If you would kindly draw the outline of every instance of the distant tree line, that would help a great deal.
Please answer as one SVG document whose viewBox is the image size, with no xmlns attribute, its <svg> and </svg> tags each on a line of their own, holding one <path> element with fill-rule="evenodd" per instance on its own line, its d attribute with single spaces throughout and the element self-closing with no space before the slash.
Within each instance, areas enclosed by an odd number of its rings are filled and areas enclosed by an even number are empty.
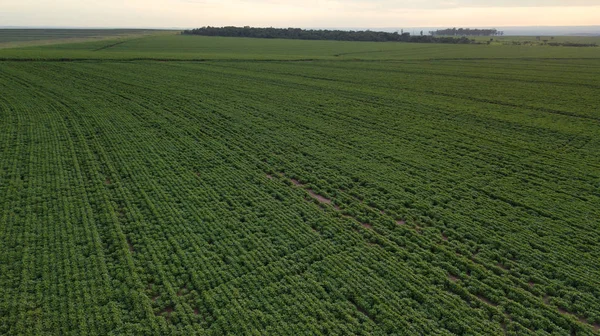
<svg viewBox="0 0 600 336">
<path fill-rule="evenodd" d="M 495 29 L 484 29 L 457 28 L 445 29 L 433 31 L 428 32 L 434 36 L 493 36 L 500 36 L 504 35 L 504 31 L 499 31 Z"/>
<path fill-rule="evenodd" d="M 469 44 L 475 42 L 465 37 L 453 38 L 455 37 L 439 37 L 421 34 L 413 36 L 407 32 L 395 32 L 391 33 L 366 30 L 366 31 L 319 30 L 308 30 L 297 28 L 268 28 L 240 27 L 226 26 L 228 27 L 212 27 L 208 26 L 206 27 L 183 31 L 182 34 L 187 35 L 217 36 L 230 37 L 274 38 L 285 39 L 316 40 L 360 41 L 395 42 L 436 43 Z"/>
</svg>

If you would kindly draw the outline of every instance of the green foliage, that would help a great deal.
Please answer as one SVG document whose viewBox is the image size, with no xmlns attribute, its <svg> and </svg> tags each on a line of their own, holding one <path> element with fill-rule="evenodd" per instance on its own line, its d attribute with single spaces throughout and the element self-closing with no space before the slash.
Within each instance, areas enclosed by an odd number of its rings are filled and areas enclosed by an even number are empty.
<svg viewBox="0 0 600 336">
<path fill-rule="evenodd" d="M 387 32 L 366 30 L 367 31 L 319 30 L 309 30 L 297 28 L 274 28 L 236 27 L 232 26 L 222 27 L 209 27 L 211 26 L 182 31 L 182 34 L 187 35 L 212 36 L 233 37 L 280 39 L 315 40 L 359 41 L 390 42 L 434 43 L 469 44 L 475 42 L 464 37 L 457 38 L 426 36 L 421 32 L 420 36 L 411 36 L 410 33 Z"/>
<path fill-rule="evenodd" d="M 484 29 L 456 28 L 440 29 L 433 31 L 428 32 L 432 35 L 437 36 L 441 35 L 444 36 L 500 36 L 504 35 L 504 31 L 499 31 L 496 29 Z"/>
<path fill-rule="evenodd" d="M 0 60 L 50 60 L 55 61 L 86 60 L 91 61 L 108 60 L 193 60 L 197 61 L 216 60 L 328 60 L 343 61 L 366 60 L 390 61 L 394 60 L 487 59 L 513 59 L 600 58 L 600 48 L 581 48 L 517 45 L 512 45 L 512 40 L 508 40 L 509 45 L 494 44 L 490 45 L 479 44 L 465 45 L 430 43 L 319 41 L 275 39 L 260 39 L 183 35 L 165 34 L 114 40 L 104 40 L 82 43 L 76 43 L 8 49 L 0 49 Z M 572 41 L 571 39 L 563 40 L 557 38 L 556 42 Z M 586 43 L 598 42 L 589 38 Z"/>
<path fill-rule="evenodd" d="M 86 62 L 0 61 L 0 331 L 1 335 L 260 335 L 269 334 L 400 335 L 505 334 L 593 335 L 600 320 L 600 227 L 600 138 L 597 92 L 600 85 L 599 59 L 568 58 L 574 49 L 534 47 L 564 54 L 554 59 L 518 58 L 513 47 L 497 47 L 511 57 L 485 58 L 487 46 L 394 45 L 386 55 L 372 56 L 369 43 L 227 39 L 187 36 L 141 38 L 98 50 L 98 44 L 12 50 L 12 56 L 92 57 Z M 171 54 L 176 61 L 132 61 L 132 55 L 158 59 Z M 184 61 L 204 54 L 218 60 L 202 62 Z M 361 60 L 335 53 L 359 53 Z M 316 54 L 312 61 L 289 61 Z"/>
</svg>

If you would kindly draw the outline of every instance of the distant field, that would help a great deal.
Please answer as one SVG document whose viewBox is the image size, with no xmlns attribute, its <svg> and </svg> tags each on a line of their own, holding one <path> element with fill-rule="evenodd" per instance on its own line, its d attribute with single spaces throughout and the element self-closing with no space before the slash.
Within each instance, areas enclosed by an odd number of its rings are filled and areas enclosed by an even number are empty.
<svg viewBox="0 0 600 336">
<path fill-rule="evenodd" d="M 470 38 L 480 42 L 484 42 L 492 40 L 496 43 L 510 44 L 514 42 L 520 42 L 522 43 L 527 42 L 535 44 L 541 44 L 549 42 L 562 43 L 596 44 L 600 46 L 600 36 L 492 36 L 486 37 L 480 36 L 478 37 L 470 37 Z"/>
<path fill-rule="evenodd" d="M 455 45 L 240 39 L 169 35 L 0 50 L 0 335 L 527 335 L 600 335 L 600 162 L 600 48 L 490 45 Z"/>
<path fill-rule="evenodd" d="M 0 48 L 29 46 L 62 43 L 66 43 L 70 41 L 77 42 L 83 42 L 92 40 L 122 37 L 138 36 L 151 34 L 155 34 L 160 31 L 153 30 L 133 29 L 0 29 Z"/>
<path fill-rule="evenodd" d="M 224 37 L 183 36 L 171 32 L 162 34 L 116 41 L 106 40 L 83 43 L 64 44 L 16 49 L 0 50 L 0 59 L 105 59 L 138 60 L 142 59 L 181 60 L 222 60 L 227 59 L 268 60 L 328 59 L 333 60 L 388 60 L 435 59 L 513 58 L 600 58 L 600 48 L 577 48 L 567 47 L 495 45 L 462 45 L 405 43 L 385 42 L 306 41 L 294 40 L 234 38 Z"/>
</svg>

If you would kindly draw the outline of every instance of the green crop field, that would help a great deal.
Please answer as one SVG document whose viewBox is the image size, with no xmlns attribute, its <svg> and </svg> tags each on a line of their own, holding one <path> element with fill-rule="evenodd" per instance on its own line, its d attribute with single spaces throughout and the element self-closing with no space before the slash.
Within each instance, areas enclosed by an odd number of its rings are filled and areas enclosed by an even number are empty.
<svg viewBox="0 0 600 336">
<path fill-rule="evenodd" d="M 241 39 L 173 35 L 0 50 L 0 335 L 599 335 L 600 320 L 600 48 L 494 45 L 456 45 Z"/>
<path fill-rule="evenodd" d="M 0 49 L 0 60 L 102 60 L 106 61 L 163 60 L 179 61 L 188 60 L 250 60 L 254 61 L 265 60 L 334 60 L 338 61 L 375 60 L 381 61 L 453 59 L 563 59 L 567 58 L 580 59 L 600 59 L 600 47 L 588 47 L 584 48 L 520 45 L 470 45 L 380 42 L 315 41 L 268 39 L 232 38 L 176 35 L 172 32 L 164 32 L 157 35 L 126 38 L 118 40 L 104 40 L 89 42 L 20 48 Z"/>
<path fill-rule="evenodd" d="M 491 41 L 495 43 L 508 44 L 513 44 L 515 42 L 537 44 L 541 44 L 550 42 L 563 43 L 597 44 L 600 44 L 600 36 L 470 36 L 467 38 L 480 42 L 484 42 Z"/>
</svg>

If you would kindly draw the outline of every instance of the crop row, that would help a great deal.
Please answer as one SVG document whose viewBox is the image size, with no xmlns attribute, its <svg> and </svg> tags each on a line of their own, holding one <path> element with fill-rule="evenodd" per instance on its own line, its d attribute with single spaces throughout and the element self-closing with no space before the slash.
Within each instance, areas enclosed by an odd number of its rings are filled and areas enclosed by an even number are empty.
<svg viewBox="0 0 600 336">
<path fill-rule="evenodd" d="M 458 82 L 425 89 L 436 77 L 430 73 L 412 79 L 413 90 L 398 90 L 399 76 L 369 77 L 370 69 L 330 63 L 297 66 L 277 64 L 35 63 L 1 64 L 0 85 L 5 94 L 0 98 L 2 171 L 1 268 L 0 333 L 104 334 L 106 330 L 143 334 L 302 333 L 366 334 L 409 333 L 415 334 L 592 333 L 600 318 L 598 283 L 598 228 L 593 219 L 598 213 L 595 143 L 588 136 L 598 129 L 595 121 L 536 109 L 543 99 L 519 108 L 491 103 L 494 90 L 477 92 L 478 101 L 450 91 Z M 557 124 L 572 117 L 581 125 L 581 136 Z M 438 72 L 452 71 L 452 65 L 438 64 Z M 582 101 L 581 115 L 593 115 Z M 433 95 L 427 92 L 437 90 L 448 95 Z M 322 79 L 306 77 L 319 73 Z"/>
</svg>

